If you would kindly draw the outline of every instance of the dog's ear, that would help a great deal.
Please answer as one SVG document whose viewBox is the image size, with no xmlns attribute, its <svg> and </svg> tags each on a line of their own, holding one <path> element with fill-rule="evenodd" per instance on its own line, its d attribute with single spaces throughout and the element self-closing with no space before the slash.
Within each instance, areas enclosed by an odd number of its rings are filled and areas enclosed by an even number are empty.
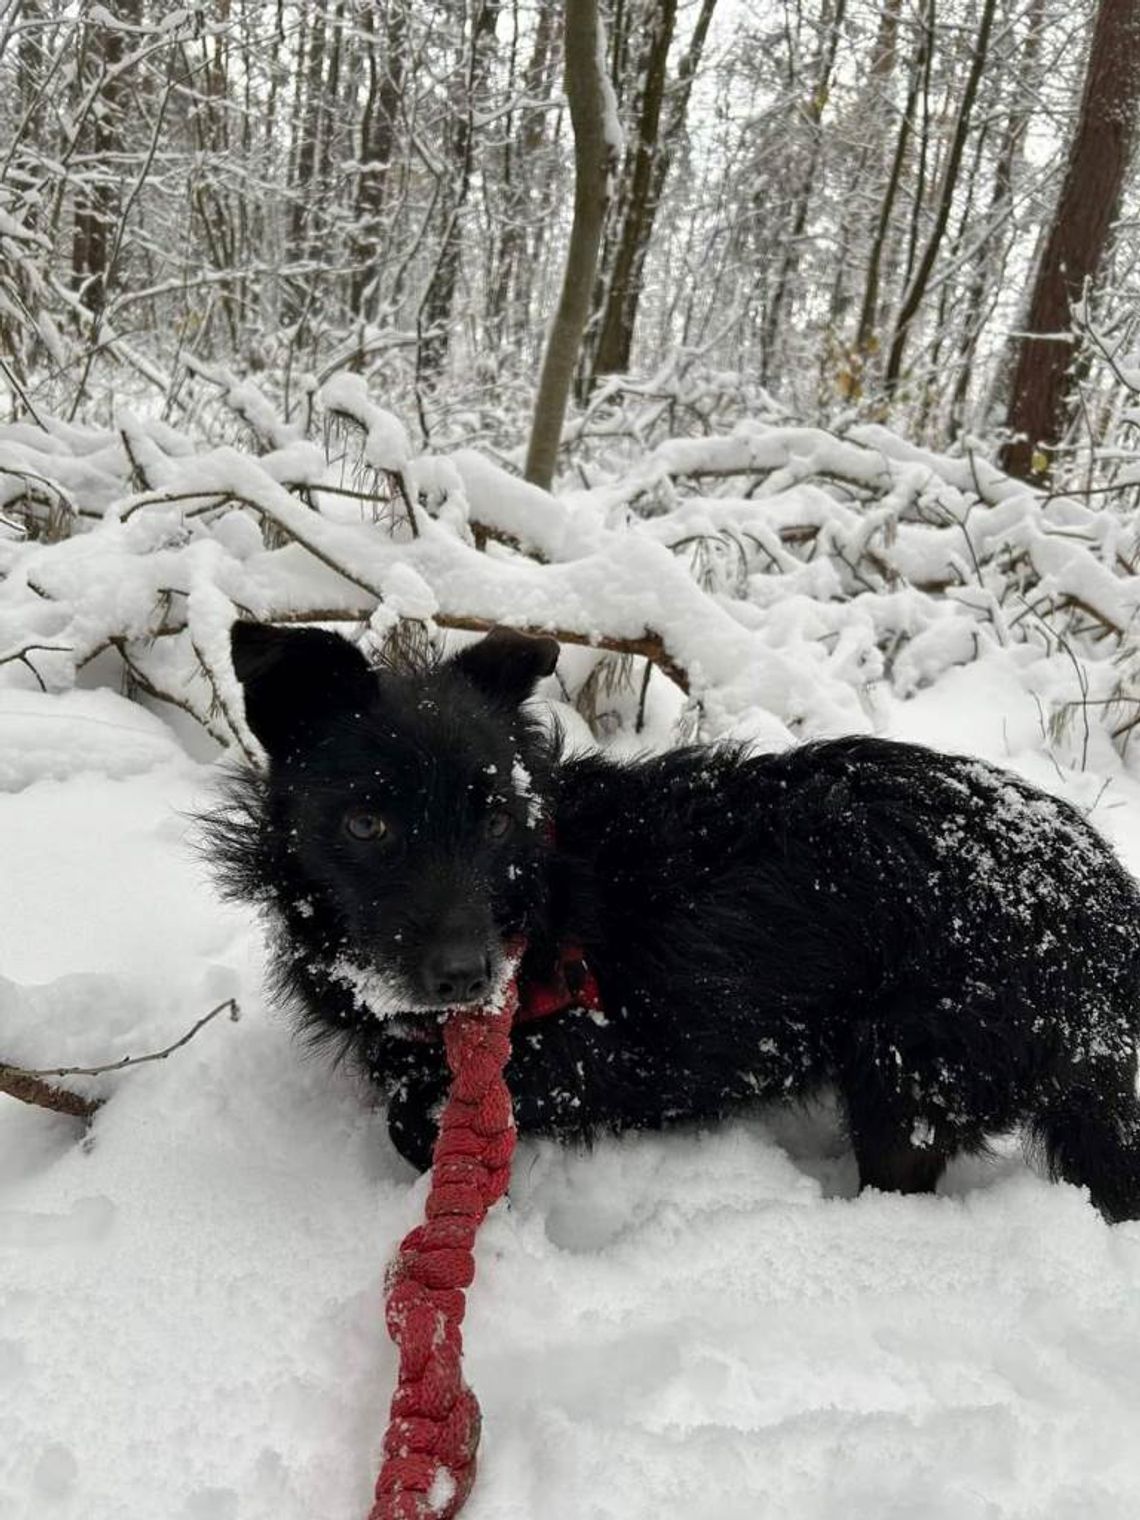
<svg viewBox="0 0 1140 1520">
<path fill-rule="evenodd" d="M 558 641 L 548 636 L 531 636 L 501 625 L 493 629 L 481 640 L 460 652 L 451 663 L 453 668 L 460 672 L 485 695 L 498 703 L 516 706 L 531 695 L 537 681 L 553 672 L 560 652 Z"/>
<path fill-rule="evenodd" d="M 231 628 L 231 651 L 234 669 L 244 691 L 246 718 L 250 728 L 272 759 L 287 755 L 316 719 L 363 702 L 371 695 L 372 673 L 358 648 L 340 635 L 314 628 L 283 628 L 240 621 Z"/>
</svg>

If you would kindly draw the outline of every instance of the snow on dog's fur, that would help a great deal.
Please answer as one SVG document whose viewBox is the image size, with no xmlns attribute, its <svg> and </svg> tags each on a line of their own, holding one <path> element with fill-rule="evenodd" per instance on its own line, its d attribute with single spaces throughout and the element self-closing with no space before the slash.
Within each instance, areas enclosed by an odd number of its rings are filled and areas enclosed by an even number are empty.
<svg viewBox="0 0 1140 1520">
<path fill-rule="evenodd" d="M 620 763 L 600 755 L 566 757 L 522 705 L 557 660 L 558 644 L 498 629 L 448 661 L 412 672 L 370 668 L 353 644 L 329 632 L 235 625 L 231 641 L 250 726 L 270 757 L 266 774 L 243 773 L 207 828 L 224 889 L 267 907 L 277 932 L 276 981 L 310 1033 L 334 1038 L 388 1096 L 392 1139 L 416 1166 L 426 1166 L 447 1074 L 437 1024 L 446 1008 L 492 997 L 508 936 L 527 935 L 522 987 L 552 978 L 563 946 L 579 946 L 596 978 L 605 1010 L 574 1008 L 516 1028 L 508 1076 L 520 1131 L 578 1141 L 599 1133 L 716 1119 L 768 1100 L 805 1098 L 827 1084 L 838 1089 L 863 1185 L 914 1192 L 933 1189 L 948 1160 L 1018 1126 L 1043 1152 L 1052 1174 L 1086 1186 L 1109 1219 L 1140 1216 L 1140 1112 L 1134 1090 L 1140 1011 L 1136 887 L 1097 832 L 1069 806 L 984 763 L 866 737 L 819 742 L 771 756 L 724 744 Z"/>
</svg>

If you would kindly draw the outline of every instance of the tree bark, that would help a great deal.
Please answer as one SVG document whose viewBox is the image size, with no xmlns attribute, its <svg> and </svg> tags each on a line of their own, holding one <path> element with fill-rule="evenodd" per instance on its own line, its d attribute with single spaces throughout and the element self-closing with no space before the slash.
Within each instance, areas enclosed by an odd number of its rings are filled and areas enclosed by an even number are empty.
<svg viewBox="0 0 1140 1520">
<path fill-rule="evenodd" d="M 438 381 L 449 354 L 452 311 L 461 268 L 461 215 L 466 204 L 473 174 L 477 102 L 484 93 L 498 17 L 499 0 L 477 0 L 472 20 L 471 46 L 461 108 L 455 123 L 451 155 L 451 177 L 443 196 L 444 218 L 439 256 L 433 269 L 421 305 L 417 326 L 417 380 Z"/>
<path fill-rule="evenodd" d="M 909 144 L 914 112 L 932 41 L 932 17 L 930 0 L 925 1 L 919 24 L 918 42 L 908 81 L 907 94 L 899 123 L 894 152 L 880 206 L 867 264 L 863 298 L 854 346 L 861 366 L 865 364 L 875 343 L 875 334 L 880 312 L 880 288 L 883 265 L 894 206 L 900 188 Z M 894 38 L 892 33 L 891 45 L 893 58 Z"/>
<path fill-rule="evenodd" d="M 784 248 L 778 280 L 763 326 L 760 371 L 761 383 L 767 386 L 771 377 L 782 317 L 789 298 L 797 267 L 802 257 L 802 244 L 815 187 L 822 146 L 821 120 L 829 96 L 838 43 L 846 14 L 846 0 L 834 0 L 834 11 L 825 21 L 826 29 L 820 50 L 812 94 L 804 109 L 804 116 L 810 130 L 810 145 L 807 164 L 798 188 L 791 228 Z"/>
<path fill-rule="evenodd" d="M 676 22 L 677 0 L 663 0 L 653 7 L 652 26 L 645 54 L 645 69 L 639 101 L 627 195 L 614 246 L 613 265 L 606 283 L 598 339 L 591 370 L 591 384 L 601 375 L 627 369 L 637 297 L 633 273 L 638 252 L 652 224 L 651 196 L 655 159 L 659 149 L 660 123 L 665 90 L 668 57 Z"/>
<path fill-rule="evenodd" d="M 978 34 L 955 125 L 949 153 L 940 186 L 933 229 L 913 277 L 905 292 L 897 318 L 885 375 L 885 385 L 889 396 L 896 387 L 901 373 L 904 350 L 910 327 L 924 297 L 947 226 L 981 76 L 986 62 L 997 0 L 984 0 Z"/>
<path fill-rule="evenodd" d="M 977 344 L 986 319 L 987 296 L 991 307 L 1008 243 L 1004 231 L 1012 215 L 1015 171 L 1023 152 L 1024 142 L 1039 82 L 1041 46 L 1046 20 L 1046 0 L 1032 0 L 1026 38 L 1017 71 L 1022 82 L 1020 98 L 1012 105 L 998 151 L 984 237 L 978 239 L 958 345 L 957 369 L 949 421 L 950 437 L 957 438 L 965 428 L 967 404 Z"/>
<path fill-rule="evenodd" d="M 72 266 L 83 304 L 94 313 L 105 306 L 110 272 L 108 262 L 121 200 L 119 174 L 112 165 L 124 152 L 124 129 L 126 122 L 127 87 L 121 67 L 125 54 L 125 32 L 109 13 L 104 12 L 88 22 L 84 48 L 94 56 L 95 66 L 101 75 L 98 102 L 90 117 L 90 166 L 85 187 L 77 197 L 72 248 Z M 126 0 L 119 7 L 124 27 L 139 23 L 139 0 Z"/>
<path fill-rule="evenodd" d="M 685 125 L 688 104 L 717 0 L 704 0 L 674 85 L 668 89 L 661 80 L 664 96 L 645 171 L 644 185 L 638 178 L 645 135 L 640 134 L 634 181 L 617 248 L 613 275 L 609 283 L 598 345 L 592 377 L 629 370 L 642 287 L 644 267 L 667 178 Z M 668 20 L 667 32 L 672 33 L 676 16 Z M 661 54 L 662 68 L 667 58 L 668 45 Z"/>
<path fill-rule="evenodd" d="M 535 172 L 546 134 L 546 112 L 542 104 L 548 98 L 554 46 L 556 13 L 554 6 L 544 4 L 538 8 L 531 54 L 523 75 L 524 101 L 519 111 L 517 152 L 509 137 L 504 149 L 503 194 L 503 224 L 490 285 L 487 314 L 492 340 L 499 344 L 508 338 L 517 343 L 527 315 L 525 309 L 510 315 L 511 293 L 518 288 L 520 267 L 526 255 L 527 228 L 534 187 Z"/>
<path fill-rule="evenodd" d="M 547 342 L 525 467 L 525 479 L 549 490 L 552 484 L 562 426 L 584 328 L 587 320 L 609 194 L 609 183 L 619 149 L 613 93 L 604 72 L 605 44 L 597 0 L 565 0 L 565 79 L 575 143 L 575 188 L 574 213 L 559 303 Z"/>
<path fill-rule="evenodd" d="M 1018 352 L 1006 425 L 1014 436 L 1001 453 L 1001 467 L 1021 479 L 1044 479 L 1050 470 L 1049 453 L 1061 442 L 1066 426 L 1066 378 L 1076 349 L 1070 327 L 1070 308 L 1099 267 L 1119 205 L 1134 143 L 1137 110 L 1140 105 L 1140 0 L 1101 0 L 1096 17 L 1080 110 L 1057 208 L 1038 268 Z"/>
<path fill-rule="evenodd" d="M 324 83 L 328 0 L 317 0 L 310 29 L 305 39 L 307 53 L 304 62 L 304 106 L 298 113 L 298 143 L 293 188 L 294 198 L 291 213 L 290 238 L 292 257 L 303 259 L 308 249 L 310 218 L 310 199 L 314 192 L 314 171 L 317 164 L 325 109 Z"/>
<path fill-rule="evenodd" d="M 399 116 L 407 66 L 408 0 L 391 0 L 386 8 L 383 44 L 377 34 L 378 0 L 365 0 L 359 11 L 368 81 L 360 122 L 360 169 L 355 198 L 355 223 L 352 249 L 355 266 L 351 277 L 350 302 L 353 314 L 367 321 L 374 320 L 377 312 L 378 272 L 376 267 L 383 244 L 383 215 L 387 201 L 389 172 L 395 153 Z"/>
</svg>

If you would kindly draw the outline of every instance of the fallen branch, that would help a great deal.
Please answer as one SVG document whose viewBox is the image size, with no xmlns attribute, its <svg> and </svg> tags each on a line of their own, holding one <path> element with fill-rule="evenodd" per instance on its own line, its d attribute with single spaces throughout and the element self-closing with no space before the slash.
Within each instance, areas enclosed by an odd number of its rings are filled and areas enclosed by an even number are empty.
<svg viewBox="0 0 1140 1520">
<path fill-rule="evenodd" d="M 98 1100 L 90 1100 L 68 1090 L 52 1085 L 21 1069 L 0 1065 L 0 1092 L 27 1104 L 87 1120 L 91 1119 L 102 1103 Z"/>
<path fill-rule="evenodd" d="M 587 634 L 572 630 L 520 626 L 518 631 L 553 637 L 561 643 L 600 649 L 608 652 L 641 656 L 656 665 L 687 694 L 689 690 L 689 678 L 686 672 L 670 655 L 661 636 L 654 632 L 648 632 L 641 637 L 624 638 Z M 495 620 L 437 613 L 432 618 L 437 625 L 463 631 L 488 632 L 496 625 Z"/>
<path fill-rule="evenodd" d="M 102 1100 L 87 1098 L 47 1082 L 47 1078 L 74 1077 L 92 1077 L 117 1072 L 137 1065 L 164 1060 L 191 1041 L 205 1026 L 222 1013 L 228 1011 L 232 1023 L 240 1020 L 241 1010 L 235 998 L 228 998 L 214 1007 L 197 1021 L 182 1037 L 163 1049 L 140 1056 L 126 1056 L 112 1062 L 90 1067 L 75 1066 L 37 1069 L 23 1068 L 0 1063 L 0 1091 L 23 1102 L 89 1120 L 102 1104 Z"/>
</svg>

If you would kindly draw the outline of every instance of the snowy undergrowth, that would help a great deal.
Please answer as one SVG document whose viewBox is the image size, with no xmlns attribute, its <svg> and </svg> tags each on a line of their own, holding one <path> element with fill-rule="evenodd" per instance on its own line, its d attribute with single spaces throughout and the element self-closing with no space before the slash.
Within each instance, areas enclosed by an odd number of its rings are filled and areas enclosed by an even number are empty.
<svg viewBox="0 0 1140 1520">
<path fill-rule="evenodd" d="M 230 397 L 261 447 L 212 446 L 150 421 L 124 419 L 118 433 L 58 425 L 1 429 L 0 654 L 0 672 L 0 1059 L 34 1065 L 101 1063 L 167 1046 L 218 1000 L 236 995 L 244 1017 L 214 1022 L 167 1061 L 75 1085 L 106 1100 L 90 1129 L 0 1097 L 0 1520 L 352 1520 L 366 1511 L 395 1366 L 380 1312 L 385 1260 L 421 1210 L 423 1188 L 390 1148 L 383 1116 L 352 1077 L 304 1054 L 262 996 L 263 950 L 257 922 L 216 900 L 188 845 L 186 815 L 211 792 L 217 741 L 246 743 L 224 636 L 232 611 L 353 623 L 375 644 L 412 624 L 440 637 L 498 618 L 626 643 L 640 640 L 691 692 L 654 676 L 637 729 L 638 680 L 598 681 L 599 650 L 569 646 L 544 698 L 575 697 L 612 744 L 666 744 L 684 727 L 763 738 L 867 727 L 1004 762 L 1086 810 L 1140 872 L 1140 791 L 1104 707 L 1131 660 L 1131 521 L 1039 498 L 969 461 L 928 457 L 877 431 L 840 438 L 766 419 L 719 439 L 668 441 L 609 471 L 596 455 L 580 488 L 551 500 L 476 455 L 414 456 L 399 425 L 346 383 L 326 395 L 329 448 L 296 437 L 245 387 Z M 1011 1140 L 994 1161 L 955 1165 L 933 1200 L 856 1195 L 853 1165 L 832 1118 L 823 1113 L 734 1123 L 718 1131 L 609 1141 L 586 1157 L 538 1144 L 521 1146 L 509 1200 L 485 1224 L 467 1328 L 467 1365 L 485 1414 L 481 1475 L 467 1514 L 487 1520 L 1123 1520 L 1140 1509 L 1136 1368 L 1140 1363 L 1140 1224 L 1106 1227 L 1080 1192 L 1036 1177 Z"/>
<path fill-rule="evenodd" d="M 1055 739 L 1076 728 L 1086 761 L 1090 725 L 1125 743 L 1140 709 L 1133 685 L 1140 531 L 1133 511 L 1033 491 L 973 455 L 933 455 L 876 426 L 853 427 L 841 436 L 759 415 L 714 436 L 670 438 L 633 452 L 627 435 L 605 448 L 593 439 L 578 485 L 552 498 L 473 450 L 415 454 L 401 422 L 372 399 L 360 377 L 339 375 L 313 394 L 307 425 L 282 422 L 254 385 L 215 373 L 235 442 L 218 442 L 124 411 L 113 430 L 45 420 L 0 426 L 0 684 L 27 690 L 111 683 L 168 705 L 220 742 L 253 752 L 228 656 L 226 628 L 238 613 L 275 620 L 343 622 L 375 646 L 413 627 L 432 639 L 501 622 L 559 631 L 564 639 L 652 663 L 690 696 L 684 722 L 709 738 L 729 733 L 780 746 L 792 737 L 874 728 L 882 691 L 908 695 L 987 650 L 1018 650 L 1027 668 L 1052 663 L 1054 675 L 1033 685 Z"/>
</svg>

